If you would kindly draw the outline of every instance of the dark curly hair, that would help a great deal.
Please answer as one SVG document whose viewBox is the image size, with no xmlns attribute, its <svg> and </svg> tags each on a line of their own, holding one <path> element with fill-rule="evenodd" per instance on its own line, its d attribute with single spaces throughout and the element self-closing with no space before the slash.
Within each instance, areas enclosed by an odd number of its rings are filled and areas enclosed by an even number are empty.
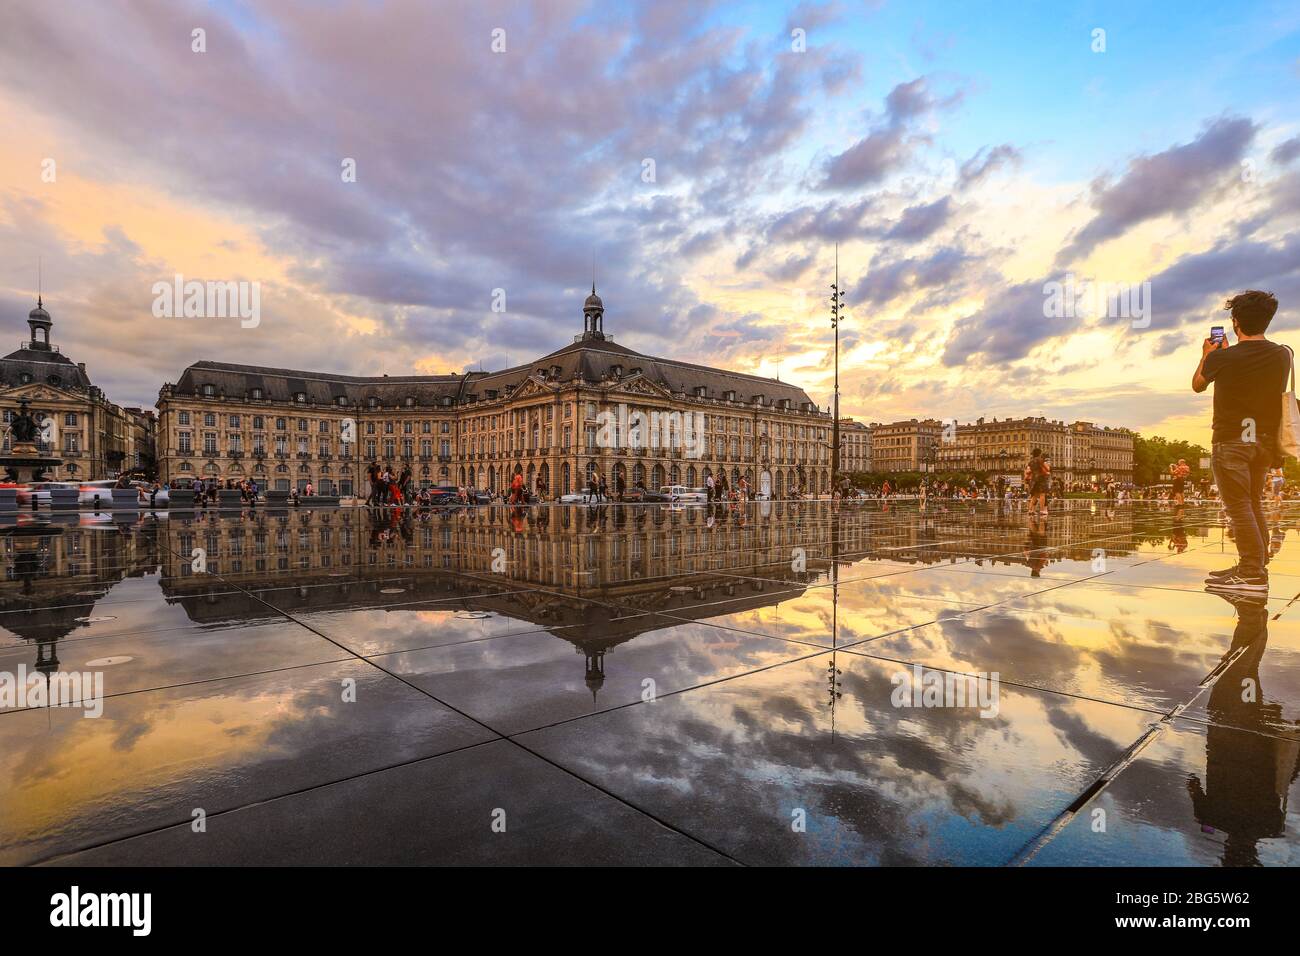
<svg viewBox="0 0 1300 956">
<path fill-rule="evenodd" d="M 1241 293 L 1227 300 L 1223 309 L 1231 312 L 1241 331 L 1248 335 L 1260 335 L 1267 329 L 1278 308 L 1277 298 L 1271 293 L 1255 290 L 1250 290 Z"/>
</svg>

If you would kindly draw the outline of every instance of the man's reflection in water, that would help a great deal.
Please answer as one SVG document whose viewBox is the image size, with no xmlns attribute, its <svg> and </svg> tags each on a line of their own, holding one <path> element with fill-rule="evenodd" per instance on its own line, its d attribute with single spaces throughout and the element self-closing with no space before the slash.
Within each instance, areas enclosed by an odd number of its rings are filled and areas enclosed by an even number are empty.
<svg viewBox="0 0 1300 956">
<path fill-rule="evenodd" d="M 1047 522 L 1045 518 L 1031 514 L 1027 517 L 1028 535 L 1025 552 L 1026 562 L 1030 570 L 1031 577 L 1041 577 L 1042 569 L 1049 563 L 1045 550 L 1047 546 Z"/>
<path fill-rule="evenodd" d="M 1180 507 L 1174 510 L 1174 524 L 1171 530 L 1170 549 L 1180 554 L 1186 551 L 1189 546 L 1184 524 L 1184 509 Z"/>
<path fill-rule="evenodd" d="M 1265 700 L 1258 671 L 1267 643 L 1268 606 L 1264 596 L 1219 595 L 1236 606 L 1238 622 L 1225 660 L 1241 649 L 1241 655 L 1221 673 L 1210 693 L 1206 712 L 1211 724 L 1207 731 L 1205 785 L 1193 775 L 1187 782 L 1198 824 L 1226 834 L 1222 863 L 1226 866 L 1259 866 L 1257 841 L 1282 836 L 1285 832 L 1288 790 L 1300 770 L 1300 740 L 1275 736 L 1280 731 L 1296 730 L 1285 724 L 1280 703 Z"/>
</svg>

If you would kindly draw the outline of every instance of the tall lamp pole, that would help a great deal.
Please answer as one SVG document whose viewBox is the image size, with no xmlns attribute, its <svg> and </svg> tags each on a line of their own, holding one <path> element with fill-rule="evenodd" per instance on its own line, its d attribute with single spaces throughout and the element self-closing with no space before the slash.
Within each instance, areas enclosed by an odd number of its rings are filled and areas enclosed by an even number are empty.
<svg viewBox="0 0 1300 956">
<path fill-rule="evenodd" d="M 840 442 L 840 395 L 838 369 L 839 365 L 838 342 L 838 326 L 842 317 L 844 292 L 839 288 L 838 263 L 838 243 L 835 245 L 835 280 L 832 286 L 831 308 L 832 326 L 834 333 L 834 387 L 832 441 L 832 493 L 834 493 L 834 486 L 840 476 L 841 451 Z"/>
</svg>

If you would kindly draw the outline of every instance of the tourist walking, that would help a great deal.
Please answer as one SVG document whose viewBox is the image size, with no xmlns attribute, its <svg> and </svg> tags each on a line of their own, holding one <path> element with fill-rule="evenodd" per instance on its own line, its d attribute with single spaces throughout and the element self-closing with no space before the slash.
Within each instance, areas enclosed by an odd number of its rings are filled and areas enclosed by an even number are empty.
<svg viewBox="0 0 1300 956">
<path fill-rule="evenodd" d="M 1028 507 L 1030 513 L 1048 514 L 1047 500 L 1048 484 L 1050 469 L 1041 449 L 1036 447 L 1031 451 L 1031 456 L 1025 467 L 1024 478 L 1028 486 L 1029 503 Z"/>
</svg>

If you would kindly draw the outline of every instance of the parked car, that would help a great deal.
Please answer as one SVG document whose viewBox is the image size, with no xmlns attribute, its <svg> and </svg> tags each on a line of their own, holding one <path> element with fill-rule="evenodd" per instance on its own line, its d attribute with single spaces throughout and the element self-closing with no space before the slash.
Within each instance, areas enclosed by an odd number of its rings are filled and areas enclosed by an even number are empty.
<svg viewBox="0 0 1300 956">
<path fill-rule="evenodd" d="M 624 501 L 645 503 L 645 505 L 657 505 L 673 501 L 672 497 L 665 488 L 662 492 L 653 492 L 648 488 L 630 488 L 623 493 Z"/>
<path fill-rule="evenodd" d="M 662 486 L 659 493 L 667 495 L 670 501 L 685 503 L 707 503 L 707 490 L 691 488 L 681 485 Z"/>
<path fill-rule="evenodd" d="M 79 502 L 84 505 L 88 504 L 93 506 L 97 498 L 102 508 L 107 509 L 111 508 L 112 500 L 112 490 L 116 485 L 116 481 L 111 479 L 80 482 Z"/>
<path fill-rule="evenodd" d="M 77 488 L 77 483 L 62 481 L 43 481 L 17 485 L 16 499 L 20 506 L 30 507 L 34 499 L 38 506 L 48 506 L 51 501 L 50 489 L 55 488 Z"/>
<path fill-rule="evenodd" d="M 460 503 L 459 487 L 452 485 L 435 485 L 426 490 L 433 505 L 450 505 Z"/>
</svg>

